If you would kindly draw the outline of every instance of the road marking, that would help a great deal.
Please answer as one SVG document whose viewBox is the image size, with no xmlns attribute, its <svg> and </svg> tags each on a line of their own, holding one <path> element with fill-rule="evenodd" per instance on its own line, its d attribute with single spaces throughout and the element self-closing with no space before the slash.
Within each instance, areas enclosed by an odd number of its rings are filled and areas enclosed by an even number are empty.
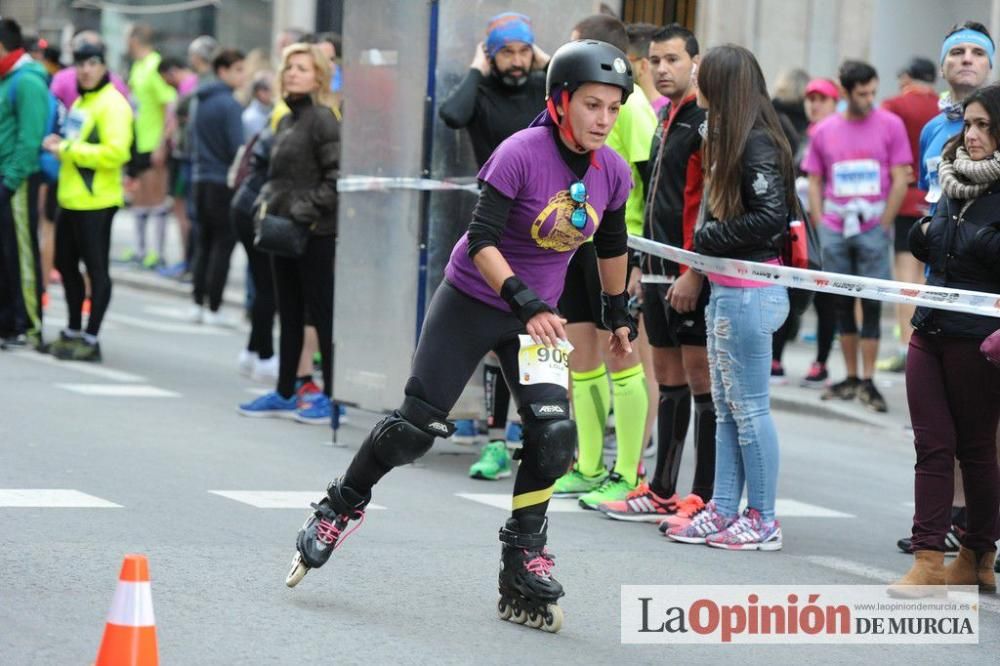
<svg viewBox="0 0 1000 666">
<path fill-rule="evenodd" d="M 829 518 L 854 518 L 855 516 L 830 509 L 789 499 L 777 499 L 776 504 L 776 513 L 779 518 L 794 517 Z M 457 496 L 482 504 L 509 511 L 511 504 L 511 494 L 461 493 L 456 493 Z M 580 512 L 593 513 L 593 511 L 581 508 L 577 499 L 551 499 L 549 506 L 549 511 L 558 512 Z"/>
<path fill-rule="evenodd" d="M 69 489 L 0 489 L 0 507 L 35 508 L 122 508 L 122 506 L 92 495 Z"/>
<path fill-rule="evenodd" d="M 63 368 L 113 381 L 138 383 L 148 381 L 145 377 L 122 371 L 83 362 L 61 361 L 49 355 L 32 352 L 14 354 L 12 357 L 20 358 L 35 362 Z"/>
<path fill-rule="evenodd" d="M 235 333 L 240 333 L 239 329 L 224 329 L 198 324 L 184 324 L 155 321 L 123 314 L 110 313 L 106 316 L 108 320 L 151 331 L 162 333 L 219 336 L 229 335 Z"/>
<path fill-rule="evenodd" d="M 315 502 L 323 496 L 316 491 L 245 491 L 223 490 L 210 490 L 209 493 L 217 495 L 261 509 L 284 509 L 309 510 L 311 502 Z M 377 510 L 385 510 L 386 507 L 369 502 L 366 509 Z"/>
<path fill-rule="evenodd" d="M 154 315 L 166 318 L 190 323 L 190 319 L 189 315 L 191 310 L 191 306 L 184 308 L 176 306 L 162 305 L 147 305 L 142 308 L 144 312 Z"/>
<path fill-rule="evenodd" d="M 245 392 L 256 396 L 260 396 L 265 395 L 273 391 L 271 389 L 261 387 L 260 388 L 256 388 L 246 387 Z"/>
<path fill-rule="evenodd" d="M 828 569 L 887 584 L 898 580 L 905 572 L 902 568 L 898 571 L 891 571 L 868 565 L 848 559 L 830 556 L 804 556 L 800 558 L 811 563 Z M 1000 600 L 991 599 L 980 595 L 979 602 L 981 608 L 996 613 L 1000 613 Z M 905 561 L 908 566 L 912 558 L 900 558 L 901 562 Z"/>
<path fill-rule="evenodd" d="M 56 387 L 83 395 L 107 397 L 169 398 L 179 398 L 181 394 L 152 386 L 131 384 L 123 385 L 101 384 L 73 384 L 57 383 Z"/>
</svg>

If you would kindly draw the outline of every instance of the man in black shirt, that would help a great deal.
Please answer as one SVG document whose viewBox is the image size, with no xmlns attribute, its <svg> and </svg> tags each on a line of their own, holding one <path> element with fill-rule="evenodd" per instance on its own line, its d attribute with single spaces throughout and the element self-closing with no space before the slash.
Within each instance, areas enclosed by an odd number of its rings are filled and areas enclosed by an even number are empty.
<svg viewBox="0 0 1000 666">
<path fill-rule="evenodd" d="M 449 128 L 468 130 L 477 164 L 481 167 L 500 143 L 515 132 L 527 127 L 544 108 L 545 84 L 545 71 L 550 57 L 535 44 L 530 19 L 522 14 L 504 13 L 492 18 L 488 25 L 486 42 L 477 45 L 475 57 L 466 76 L 441 105 L 439 115 Z"/>
<path fill-rule="evenodd" d="M 440 118 L 452 129 L 468 129 L 477 166 L 481 167 L 500 143 L 516 132 L 528 127 L 545 106 L 546 70 L 550 57 L 535 44 L 530 18 L 516 12 L 505 12 L 494 17 L 488 22 L 486 41 L 478 43 L 473 61 L 466 76 L 444 101 L 439 110 Z M 511 463 L 506 447 L 506 425 L 510 394 L 495 359 L 490 354 L 484 367 L 486 418 L 489 442 L 482 450 L 480 459 L 469 468 L 471 478 L 494 480 L 511 476 Z M 468 431 L 461 422 L 454 438 L 475 437 L 475 426 L 470 422 Z"/>
</svg>

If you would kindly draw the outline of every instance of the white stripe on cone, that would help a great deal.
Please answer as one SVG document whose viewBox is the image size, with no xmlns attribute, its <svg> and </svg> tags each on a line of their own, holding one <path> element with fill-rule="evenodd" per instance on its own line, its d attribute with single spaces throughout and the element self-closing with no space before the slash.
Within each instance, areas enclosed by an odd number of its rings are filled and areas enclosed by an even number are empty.
<svg viewBox="0 0 1000 666">
<path fill-rule="evenodd" d="M 151 586 L 150 582 L 135 582 L 119 581 L 116 589 L 108 616 L 107 622 L 121 626 L 140 627 L 155 625 L 155 621 L 152 601 Z"/>
</svg>

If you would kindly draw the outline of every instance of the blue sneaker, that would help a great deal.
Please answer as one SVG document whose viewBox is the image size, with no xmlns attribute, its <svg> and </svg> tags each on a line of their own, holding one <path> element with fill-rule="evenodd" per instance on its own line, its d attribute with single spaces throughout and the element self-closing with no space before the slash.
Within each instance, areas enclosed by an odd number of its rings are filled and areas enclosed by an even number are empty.
<svg viewBox="0 0 1000 666">
<path fill-rule="evenodd" d="M 331 423 L 332 411 L 332 405 L 330 400 L 323 393 L 312 396 L 309 401 L 300 401 L 298 408 L 295 412 L 294 416 L 295 420 L 301 423 L 313 425 L 328 425 Z"/>
<path fill-rule="evenodd" d="M 518 422 L 512 421 L 507 425 L 506 437 L 506 441 L 513 443 L 522 441 L 523 437 L 523 432 L 522 424 Z"/>
<path fill-rule="evenodd" d="M 296 418 L 297 399 L 294 395 L 286 399 L 276 392 L 270 392 L 238 407 L 238 412 L 242 415 L 252 417 Z"/>
<path fill-rule="evenodd" d="M 474 443 L 478 440 L 479 436 L 478 430 L 475 421 L 470 419 L 464 419 L 455 421 L 456 428 L 451 438 L 453 442 L 460 444 L 470 444 Z"/>
</svg>

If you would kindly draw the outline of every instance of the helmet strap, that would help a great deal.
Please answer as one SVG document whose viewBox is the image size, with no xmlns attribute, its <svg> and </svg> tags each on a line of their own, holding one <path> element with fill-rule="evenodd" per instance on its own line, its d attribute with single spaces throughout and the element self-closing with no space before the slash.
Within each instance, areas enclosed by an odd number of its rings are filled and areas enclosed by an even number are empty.
<svg viewBox="0 0 1000 666">
<path fill-rule="evenodd" d="M 556 103 L 551 96 L 547 101 L 547 109 L 551 118 L 560 131 L 561 136 L 578 152 L 586 152 L 585 148 L 579 144 L 574 135 L 572 129 L 571 121 L 569 115 L 569 105 L 570 95 L 568 91 L 564 89 L 560 91 L 560 105 L 562 112 L 562 116 L 558 115 Z"/>
</svg>

